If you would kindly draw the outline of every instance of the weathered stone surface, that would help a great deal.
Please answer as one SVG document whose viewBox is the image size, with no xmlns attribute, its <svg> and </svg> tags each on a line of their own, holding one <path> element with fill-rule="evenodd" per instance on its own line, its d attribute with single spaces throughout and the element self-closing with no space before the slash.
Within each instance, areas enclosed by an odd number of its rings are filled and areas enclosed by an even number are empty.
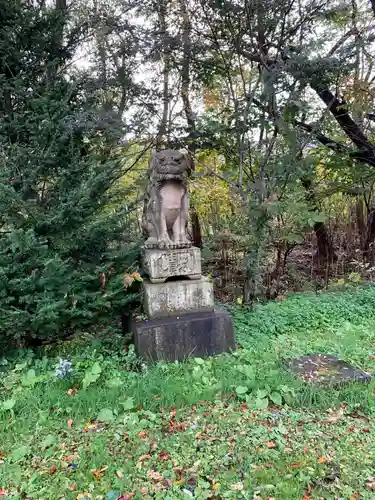
<svg viewBox="0 0 375 500">
<path fill-rule="evenodd" d="M 328 385 L 339 385 L 356 381 L 369 382 L 371 378 L 369 374 L 358 369 L 346 362 L 334 356 L 321 354 L 317 354 L 284 360 L 285 366 L 293 373 L 304 380 L 312 383 Z"/>
<path fill-rule="evenodd" d="M 200 249 L 196 247 L 191 248 L 162 250 L 158 249 L 148 249 L 144 248 L 142 251 L 142 266 L 144 270 L 148 275 L 151 283 L 161 283 L 165 282 L 167 278 L 180 276 L 192 279 L 201 279 L 201 266 Z"/>
<path fill-rule="evenodd" d="M 203 277 L 198 280 L 182 280 L 170 281 L 159 284 L 144 282 L 143 287 L 143 309 L 147 316 L 151 319 L 159 317 L 175 315 L 214 309 L 214 303 L 213 284 L 208 278 Z"/>
<path fill-rule="evenodd" d="M 189 357 L 205 357 L 229 351 L 235 348 L 234 333 L 231 316 L 224 310 L 215 309 L 214 311 L 188 314 L 143 321 L 134 321 L 133 326 L 134 342 L 136 351 L 138 355 L 150 361 L 169 361 L 182 360 Z"/>
<path fill-rule="evenodd" d="M 146 237 L 145 247 L 166 249 L 179 248 L 187 248 L 191 246 L 191 242 L 186 231 L 189 211 L 189 205 L 187 185 L 188 178 L 193 168 L 193 162 L 190 156 L 174 150 L 167 149 L 155 152 L 151 156 L 149 167 L 149 181 L 145 199 L 143 218 L 143 226 Z"/>
</svg>

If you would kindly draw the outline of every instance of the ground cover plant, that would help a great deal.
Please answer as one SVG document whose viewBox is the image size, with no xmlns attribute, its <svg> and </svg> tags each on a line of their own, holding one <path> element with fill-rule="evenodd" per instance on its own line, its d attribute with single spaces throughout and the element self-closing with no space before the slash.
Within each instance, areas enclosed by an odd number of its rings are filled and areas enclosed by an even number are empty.
<svg viewBox="0 0 375 500">
<path fill-rule="evenodd" d="M 372 306 L 375 296 L 375 287 L 336 292 L 290 296 L 283 301 L 265 304 L 252 310 L 240 309 L 233 310 L 239 346 L 235 353 L 205 360 L 197 358 L 181 363 L 147 365 L 137 358 L 131 348 L 126 352 L 123 347 L 123 339 L 113 330 L 83 333 L 70 342 L 64 342 L 35 351 L 24 350 L 2 359 L 0 383 L 0 493 L 3 497 L 48 499 L 55 498 L 170 498 L 275 498 L 279 499 L 310 498 L 373 498 L 375 486 L 373 458 L 375 449 L 373 437 L 375 431 L 373 384 L 329 389 L 310 387 L 286 373 L 281 364 L 286 357 L 321 352 L 335 354 L 369 372 L 375 369 L 374 351 L 375 317 Z"/>
</svg>

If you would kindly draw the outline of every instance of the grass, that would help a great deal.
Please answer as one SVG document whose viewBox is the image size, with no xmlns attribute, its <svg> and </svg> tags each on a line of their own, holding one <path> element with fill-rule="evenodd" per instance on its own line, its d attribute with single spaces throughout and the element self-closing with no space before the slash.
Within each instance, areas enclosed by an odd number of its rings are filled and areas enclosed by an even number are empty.
<svg viewBox="0 0 375 500">
<path fill-rule="evenodd" d="M 281 302 L 272 302 L 250 311 L 241 309 L 233 311 L 239 348 L 235 353 L 206 360 L 192 359 L 182 363 L 145 366 L 130 352 L 124 353 L 121 338 L 109 330 L 98 336 L 89 332 L 76 339 L 36 353 L 21 351 L 3 359 L 0 382 L 0 495 L 15 498 L 64 499 L 87 498 L 154 498 L 169 499 L 200 498 L 275 499 L 324 498 L 375 498 L 374 435 L 375 430 L 373 384 L 332 389 L 312 387 L 290 376 L 282 367 L 282 360 L 293 356 L 316 353 L 334 354 L 369 372 L 374 372 L 375 320 L 375 287 L 368 287 L 332 293 L 294 295 Z M 58 381 L 53 373 L 60 357 L 72 360 L 72 374 Z"/>
</svg>

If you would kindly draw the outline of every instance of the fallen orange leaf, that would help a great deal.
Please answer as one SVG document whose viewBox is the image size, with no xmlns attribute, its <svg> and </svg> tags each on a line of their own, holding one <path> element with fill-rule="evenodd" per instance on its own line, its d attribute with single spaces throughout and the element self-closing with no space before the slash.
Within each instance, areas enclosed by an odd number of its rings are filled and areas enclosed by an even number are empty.
<svg viewBox="0 0 375 500">
<path fill-rule="evenodd" d="M 73 463 L 80 459 L 80 456 L 76 454 L 72 454 L 62 458 L 61 460 L 65 462 L 72 463 Z"/>
<path fill-rule="evenodd" d="M 318 463 L 321 464 L 326 462 L 327 460 L 327 459 L 323 457 L 319 457 L 318 459 Z"/>
<path fill-rule="evenodd" d="M 289 467 L 294 468 L 298 468 L 302 465 L 299 463 L 294 463 Z"/>
<path fill-rule="evenodd" d="M 96 469 L 92 469 L 94 470 L 91 470 L 91 472 L 93 475 L 95 479 L 95 480 L 100 481 L 101 479 L 101 474 L 100 470 Z"/>
<path fill-rule="evenodd" d="M 270 442 L 266 442 L 266 446 L 271 449 L 271 448 L 275 448 L 276 446 L 276 444 L 272 441 L 268 441 Z"/>
</svg>

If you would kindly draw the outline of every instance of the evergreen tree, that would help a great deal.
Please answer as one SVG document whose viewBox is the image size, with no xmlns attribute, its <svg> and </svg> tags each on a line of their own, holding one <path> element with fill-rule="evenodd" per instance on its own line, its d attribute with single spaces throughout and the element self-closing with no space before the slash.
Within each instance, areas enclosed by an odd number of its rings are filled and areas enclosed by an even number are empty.
<svg viewBox="0 0 375 500">
<path fill-rule="evenodd" d="M 113 184 L 123 174 L 120 148 L 116 145 L 123 132 L 120 118 L 108 110 L 101 112 L 95 98 L 95 86 L 81 75 L 66 71 L 86 26 L 75 27 L 70 21 L 64 2 L 58 2 L 54 8 L 19 0 L 1 1 L 0 19 L 0 342 L 58 337 L 72 327 L 85 325 L 110 308 L 114 315 L 134 296 L 124 292 L 123 276 L 126 266 L 131 264 L 135 254 L 129 248 L 113 257 L 110 244 L 126 235 L 125 217 L 118 213 L 107 214 L 103 209 L 108 201 Z"/>
</svg>

